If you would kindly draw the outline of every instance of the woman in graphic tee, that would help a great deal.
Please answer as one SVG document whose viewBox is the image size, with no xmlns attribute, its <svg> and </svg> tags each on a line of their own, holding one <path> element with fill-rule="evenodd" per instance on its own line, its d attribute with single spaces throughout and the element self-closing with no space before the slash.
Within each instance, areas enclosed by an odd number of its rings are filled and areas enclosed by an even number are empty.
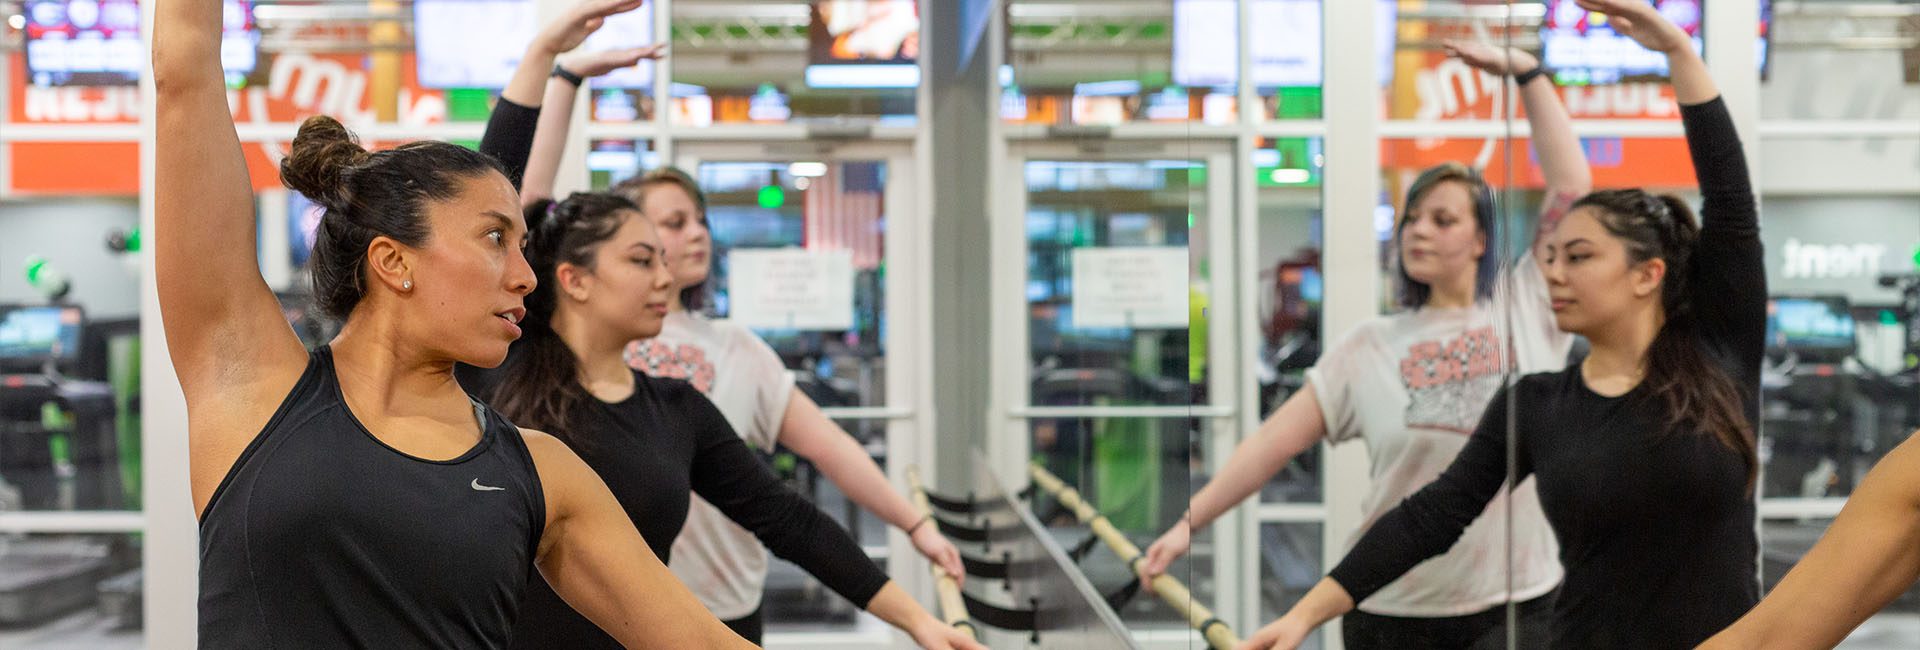
<svg viewBox="0 0 1920 650">
<path fill-rule="evenodd" d="M 1330 347 L 1307 374 L 1307 382 L 1234 451 L 1223 470 L 1193 497 L 1187 514 L 1147 549 L 1140 571 L 1149 580 L 1189 551 L 1191 536 L 1255 492 L 1295 456 L 1323 439 L 1336 444 L 1363 439 L 1371 459 L 1372 486 L 1363 503 L 1369 523 L 1434 477 L 1460 452 L 1482 411 L 1508 373 L 1557 369 L 1565 365 L 1570 338 L 1555 329 L 1535 251 L 1502 270 L 1493 196 L 1481 175 L 1464 165 L 1448 164 L 1425 171 L 1410 185 L 1396 235 L 1398 312 L 1364 322 Z M 1554 538 L 1542 515 L 1534 485 L 1529 482 L 1497 497 L 1487 511 L 1498 513 L 1469 527 L 1458 545 L 1372 595 L 1343 621 L 1343 637 L 1348 648 L 1471 647 L 1505 640 L 1505 604 L 1520 602 L 1518 637 L 1524 647 L 1545 642 L 1549 596 L 1562 578 Z M 1550 234 L 1573 200 L 1588 191 L 1591 180 L 1586 161 L 1553 85 L 1530 54 L 1469 43 L 1449 43 L 1450 53 L 1478 69 L 1496 75 L 1516 75 L 1548 187 L 1535 242 Z M 1508 565 L 1509 526 L 1513 551 Z"/>
<path fill-rule="evenodd" d="M 1692 648 L 1740 617 L 1758 601 L 1753 489 L 1757 468 L 1754 437 L 1766 321 L 1767 291 L 1755 202 L 1739 137 L 1713 81 L 1687 35 L 1643 0 L 1578 0 L 1581 7 L 1609 15 L 1611 27 L 1667 57 L 1703 202 L 1699 223 L 1684 200 L 1635 190 L 1598 191 L 1576 201 L 1544 247 L 1545 275 L 1558 328 L 1586 337 L 1592 349 L 1578 367 L 1526 376 L 1498 393 L 1463 449 L 1438 477 L 1380 516 L 1336 568 L 1286 614 L 1250 638 L 1249 648 L 1294 648 L 1312 628 L 1353 608 L 1429 558 L 1442 554 L 1473 526 L 1501 517 L 1486 508 L 1510 477 L 1534 481 L 1567 573 L 1553 605 L 1551 648 Z"/>
</svg>

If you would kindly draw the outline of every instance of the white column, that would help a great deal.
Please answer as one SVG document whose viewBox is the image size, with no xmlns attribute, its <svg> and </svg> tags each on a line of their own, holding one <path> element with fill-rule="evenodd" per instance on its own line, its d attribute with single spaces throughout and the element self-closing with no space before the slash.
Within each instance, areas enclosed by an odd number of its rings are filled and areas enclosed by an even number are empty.
<svg viewBox="0 0 1920 650">
<path fill-rule="evenodd" d="M 260 191 L 256 197 L 258 237 L 260 247 L 259 256 L 262 275 L 269 287 L 276 291 L 290 290 L 295 275 L 291 260 L 290 241 L 292 235 L 288 217 L 288 190 L 277 187 Z"/>
<path fill-rule="evenodd" d="M 1376 2 L 1328 1 L 1323 4 L 1324 28 L 1328 43 L 1339 41 L 1341 50 L 1360 56 L 1325 56 L 1324 105 L 1327 151 L 1324 172 L 1323 225 L 1324 304 L 1322 330 L 1331 340 L 1377 314 L 1379 284 L 1373 214 L 1381 186 L 1378 135 L 1379 92 L 1374 51 Z M 1361 501 L 1369 486 L 1366 451 L 1358 444 L 1329 448 L 1323 464 L 1323 487 L 1327 512 L 1323 540 L 1323 560 L 1329 570 L 1344 554 L 1344 541 L 1362 522 Z M 1341 649 L 1337 623 L 1323 628 L 1328 649 Z"/>
</svg>

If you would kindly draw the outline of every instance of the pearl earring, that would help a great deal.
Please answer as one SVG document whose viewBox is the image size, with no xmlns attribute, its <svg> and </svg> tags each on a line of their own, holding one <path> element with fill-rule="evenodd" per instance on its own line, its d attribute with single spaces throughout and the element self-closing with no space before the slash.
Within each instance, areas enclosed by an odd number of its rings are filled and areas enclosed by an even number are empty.
<svg viewBox="0 0 1920 650">
<path fill-rule="evenodd" d="M 411 290 L 413 285 L 412 280 L 404 280 L 402 286 L 403 290 Z"/>
</svg>

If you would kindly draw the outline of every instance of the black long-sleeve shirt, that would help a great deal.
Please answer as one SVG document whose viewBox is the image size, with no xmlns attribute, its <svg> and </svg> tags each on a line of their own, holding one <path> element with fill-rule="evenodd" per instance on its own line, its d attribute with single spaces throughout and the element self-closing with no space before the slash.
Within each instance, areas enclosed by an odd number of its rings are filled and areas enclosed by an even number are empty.
<svg viewBox="0 0 1920 650">
<path fill-rule="evenodd" d="M 1554 608 L 1554 647 L 1691 648 L 1731 623 L 1757 603 L 1755 505 L 1746 488 L 1746 463 L 1706 431 L 1672 431 L 1661 402 L 1641 386 L 1620 397 L 1605 397 L 1590 390 L 1577 366 L 1559 372 L 1528 375 L 1496 396 L 1467 445 L 1444 474 L 1378 520 L 1330 575 L 1359 602 L 1420 562 L 1448 549 L 1507 479 L 1508 410 L 1514 408 L 1515 480 L 1535 476 L 1544 512 L 1558 538 L 1566 574 Z M 1703 195 L 1702 230 L 1687 280 L 1696 320 L 1695 340 L 1736 383 L 1749 422 L 1757 422 L 1767 294 L 1756 207 L 1740 142 L 1722 100 L 1681 108 L 1692 159 Z"/>
<path fill-rule="evenodd" d="M 530 154 L 541 108 L 522 106 L 501 96 L 492 111 L 478 147 L 479 152 L 492 156 L 501 163 L 509 180 L 516 190 L 521 188 L 525 170 Z"/>
<path fill-rule="evenodd" d="M 635 371 L 635 393 L 618 404 L 588 398 L 573 409 L 563 439 L 600 476 L 663 564 L 687 516 L 690 494 L 698 494 L 743 527 L 754 533 L 773 553 L 802 567 L 839 595 L 864 608 L 889 579 L 842 528 L 801 495 L 789 489 L 760 461 L 712 403 L 692 385 L 678 380 L 651 377 Z M 515 648 L 619 648 L 620 644 L 562 601 L 547 583 L 535 575 L 528 585 L 512 640 Z M 498 373 L 482 371 L 461 377 L 462 385 L 482 396 L 490 394 Z"/>
</svg>

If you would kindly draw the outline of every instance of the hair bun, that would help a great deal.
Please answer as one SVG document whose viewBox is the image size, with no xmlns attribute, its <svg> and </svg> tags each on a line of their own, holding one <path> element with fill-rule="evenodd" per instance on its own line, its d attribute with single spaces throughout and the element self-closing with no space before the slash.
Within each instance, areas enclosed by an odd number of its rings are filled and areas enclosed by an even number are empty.
<svg viewBox="0 0 1920 650">
<path fill-rule="evenodd" d="M 316 115 L 305 120 L 301 125 L 287 155 L 280 163 L 280 177 L 285 186 L 324 206 L 337 208 L 349 203 L 350 195 L 343 180 L 348 170 L 367 161 L 372 154 L 359 145 L 353 134 L 334 118 L 324 115 Z"/>
</svg>

